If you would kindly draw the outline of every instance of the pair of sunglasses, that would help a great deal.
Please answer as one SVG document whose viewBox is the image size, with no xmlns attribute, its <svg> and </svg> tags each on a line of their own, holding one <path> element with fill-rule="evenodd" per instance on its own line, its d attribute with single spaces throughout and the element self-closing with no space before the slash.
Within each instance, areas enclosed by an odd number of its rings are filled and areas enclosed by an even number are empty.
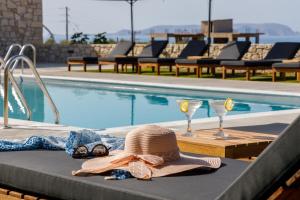
<svg viewBox="0 0 300 200">
<path fill-rule="evenodd" d="M 80 159 L 92 157 L 101 157 L 108 156 L 110 148 L 107 148 L 105 145 L 101 144 L 96 144 L 90 152 L 87 147 L 83 145 L 76 148 L 74 150 L 72 157 L 76 159 Z"/>
</svg>

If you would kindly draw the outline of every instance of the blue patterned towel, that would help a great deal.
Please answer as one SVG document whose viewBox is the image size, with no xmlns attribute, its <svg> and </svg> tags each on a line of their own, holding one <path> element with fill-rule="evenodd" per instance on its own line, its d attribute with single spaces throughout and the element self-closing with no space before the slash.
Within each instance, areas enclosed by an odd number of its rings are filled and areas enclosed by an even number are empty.
<svg viewBox="0 0 300 200">
<path fill-rule="evenodd" d="M 71 131 L 68 138 L 63 137 L 47 136 L 33 136 L 25 140 L 21 141 L 14 141 L 0 140 L 0 152 L 11 151 L 22 151 L 43 149 L 46 150 L 65 150 L 67 154 L 72 155 L 75 148 L 81 145 L 85 145 L 91 150 L 95 145 L 100 143 L 105 145 L 111 148 L 111 150 L 116 150 L 116 149 L 120 150 L 124 148 L 124 138 L 120 138 L 107 135 L 101 135 L 89 130 L 83 130 L 79 131 Z"/>
</svg>

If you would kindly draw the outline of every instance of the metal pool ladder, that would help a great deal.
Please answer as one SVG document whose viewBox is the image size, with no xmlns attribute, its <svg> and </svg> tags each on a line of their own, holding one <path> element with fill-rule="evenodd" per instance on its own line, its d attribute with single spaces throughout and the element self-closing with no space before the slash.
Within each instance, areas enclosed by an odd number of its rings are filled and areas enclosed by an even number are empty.
<svg viewBox="0 0 300 200">
<path fill-rule="evenodd" d="M 3 110 L 4 128 L 9 128 L 8 121 L 8 95 L 9 79 L 11 82 L 13 87 L 16 91 L 22 102 L 27 112 L 27 117 L 30 121 L 31 117 L 31 112 L 25 98 L 24 97 L 15 79 L 14 80 L 13 72 L 15 68 L 16 68 L 19 61 L 25 62 L 29 67 L 33 73 L 33 74 L 38 85 L 47 99 L 53 112 L 55 116 L 55 123 L 59 125 L 60 119 L 60 117 L 59 112 L 47 89 L 46 88 L 39 74 L 36 69 L 35 61 L 35 57 L 33 63 L 27 56 L 21 55 L 17 55 L 10 58 L 5 62 L 5 60 L 1 59 L 0 60 L 0 64 L 2 64 L 0 68 L 4 68 L 4 106 Z M 24 45 L 21 49 L 20 54 L 23 54 L 24 50 L 22 51 L 23 48 L 32 47 L 32 48 L 34 52 L 34 58 L 35 56 L 35 49 L 33 45 Z"/>
</svg>

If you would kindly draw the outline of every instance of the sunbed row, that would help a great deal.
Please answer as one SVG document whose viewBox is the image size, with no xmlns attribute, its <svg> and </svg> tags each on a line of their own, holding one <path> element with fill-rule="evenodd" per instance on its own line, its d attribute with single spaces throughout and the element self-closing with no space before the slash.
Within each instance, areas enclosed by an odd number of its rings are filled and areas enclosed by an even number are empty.
<svg viewBox="0 0 300 200">
<path fill-rule="evenodd" d="M 267 54 L 263 60 L 241 60 L 248 51 L 251 45 L 251 43 L 247 41 L 241 41 L 231 42 L 223 47 L 219 55 L 215 58 L 211 58 L 204 56 L 207 51 L 208 47 L 205 41 L 191 40 L 181 52 L 177 58 L 162 58 L 160 56 L 166 47 L 168 43 L 167 41 L 153 41 L 145 47 L 138 56 L 127 56 L 133 49 L 134 45 L 130 42 L 121 42 L 117 44 L 115 48 L 108 56 L 99 58 L 95 57 L 72 57 L 68 58 L 68 70 L 71 71 L 71 65 L 78 64 L 84 65 L 84 71 L 87 71 L 87 64 L 98 64 L 100 73 L 103 65 L 114 65 L 114 71 L 118 73 L 119 71 L 119 66 L 122 66 L 122 72 L 127 65 L 132 65 L 132 71 L 141 74 L 144 69 L 149 67 L 159 75 L 160 75 L 161 67 L 169 67 L 169 71 L 172 72 L 174 65 L 176 68 L 176 76 L 180 76 L 180 69 L 194 70 L 198 77 L 201 77 L 203 68 L 207 68 L 207 71 L 215 74 L 217 68 L 221 68 L 223 80 L 227 77 L 227 71 L 231 70 L 233 75 L 236 69 L 237 70 L 246 72 L 246 79 L 250 80 L 252 74 L 255 74 L 256 70 L 272 70 L 274 82 L 276 79 L 276 73 L 280 72 L 282 77 L 285 72 L 295 72 L 300 82 L 300 66 L 299 61 L 297 62 L 286 61 L 294 58 L 300 47 L 300 43 L 294 42 L 281 42 L 275 43 L 271 50 Z"/>
</svg>

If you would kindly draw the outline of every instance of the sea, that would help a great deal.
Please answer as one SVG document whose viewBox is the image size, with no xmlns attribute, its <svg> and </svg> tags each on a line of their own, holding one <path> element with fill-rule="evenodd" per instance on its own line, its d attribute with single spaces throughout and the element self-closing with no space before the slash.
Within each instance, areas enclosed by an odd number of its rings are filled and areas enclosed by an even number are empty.
<svg viewBox="0 0 300 200">
<path fill-rule="evenodd" d="M 260 43 L 263 44 L 273 44 L 277 42 L 300 42 L 300 35 L 286 36 L 276 36 L 262 35 L 260 38 Z M 129 40 L 131 39 L 130 35 L 121 35 L 111 34 L 107 34 L 106 37 L 115 41 L 125 40 Z M 135 39 L 137 43 L 144 43 L 149 42 L 150 39 L 148 35 L 136 35 L 136 39 Z M 65 36 L 61 35 L 55 35 L 55 39 L 57 43 L 65 39 Z M 46 35 L 44 37 L 44 41 L 46 41 L 49 37 L 50 36 Z M 171 43 L 172 43 L 176 42 L 173 40 L 168 41 Z M 93 35 L 89 36 L 91 39 L 92 41 Z M 254 41 L 255 40 L 251 41 L 254 42 Z"/>
<path fill-rule="evenodd" d="M 273 44 L 277 42 L 300 42 L 300 35 L 286 36 L 272 36 L 262 35 L 264 36 L 260 36 L 260 43 L 263 44 Z M 118 35 L 108 34 L 107 37 L 116 41 L 123 40 L 130 40 L 130 35 Z M 149 41 L 149 36 L 141 35 L 137 35 L 136 38 L 136 42 L 139 42 L 144 43 Z M 174 43 L 176 41 L 174 40 L 170 40 L 170 43 Z M 255 42 L 254 40 L 251 42 Z"/>
</svg>

